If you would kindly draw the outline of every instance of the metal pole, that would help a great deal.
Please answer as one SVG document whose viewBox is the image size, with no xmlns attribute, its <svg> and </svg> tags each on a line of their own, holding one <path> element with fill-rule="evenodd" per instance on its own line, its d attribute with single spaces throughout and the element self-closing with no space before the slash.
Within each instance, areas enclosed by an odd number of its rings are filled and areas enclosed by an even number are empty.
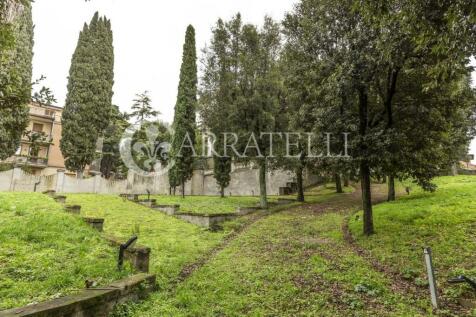
<svg viewBox="0 0 476 317">
<path fill-rule="evenodd" d="M 436 281 L 435 277 L 433 264 L 432 259 L 432 255 L 431 248 L 427 247 L 425 248 L 424 249 L 424 254 L 427 271 L 430 292 L 432 305 L 435 309 L 438 309 L 438 298 Z"/>
</svg>

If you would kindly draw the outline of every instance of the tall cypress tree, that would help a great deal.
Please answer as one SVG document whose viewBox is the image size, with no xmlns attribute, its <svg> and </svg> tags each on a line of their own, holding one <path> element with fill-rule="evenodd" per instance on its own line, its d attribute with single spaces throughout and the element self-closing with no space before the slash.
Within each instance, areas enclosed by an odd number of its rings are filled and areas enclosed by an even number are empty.
<svg viewBox="0 0 476 317">
<path fill-rule="evenodd" d="M 60 146 L 65 159 L 65 165 L 70 170 L 78 172 L 80 178 L 85 167 L 95 159 L 97 139 L 101 136 L 111 121 L 113 86 L 113 68 L 114 64 L 113 39 L 110 21 L 96 13 L 89 24 L 85 24 L 79 36 L 78 43 L 72 59 L 68 84 L 68 93 L 62 119 L 62 138 Z"/>
<path fill-rule="evenodd" d="M 197 59 L 195 41 L 195 31 L 193 26 L 189 25 L 186 31 L 185 42 L 183 48 L 183 53 L 178 90 L 177 101 L 175 107 L 174 124 L 173 122 L 174 133 L 172 141 L 172 149 L 171 154 L 176 163 L 170 172 L 169 180 L 171 187 L 175 187 L 178 183 L 182 185 L 182 196 L 184 197 L 185 193 L 184 186 L 185 182 L 192 177 L 193 171 L 195 137 L 197 97 Z"/>
<path fill-rule="evenodd" d="M 24 3 L 21 13 L 10 23 L 5 23 L 5 21 L 0 21 L 1 44 L 0 53 L 0 159 L 4 159 L 14 154 L 19 146 L 21 137 L 28 123 L 28 103 L 31 98 L 32 61 L 33 53 L 33 26 L 31 8 L 31 4 L 29 1 Z M 6 10 L 6 2 L 1 2 L 0 9 Z M 2 13 L 0 19 L 4 18 Z"/>
<path fill-rule="evenodd" d="M 224 189 L 229 185 L 231 178 L 231 165 L 232 161 L 230 157 L 223 157 L 223 135 L 229 127 L 228 121 L 233 103 L 233 76 L 231 59 L 229 55 L 231 43 L 231 35 L 222 19 L 219 19 L 213 31 L 213 35 L 210 47 L 206 49 L 205 65 L 200 92 L 200 106 L 201 116 L 207 129 L 216 136 L 214 151 L 221 155 L 220 156 L 214 155 L 214 177 L 220 189 L 221 197 L 224 197 Z"/>
</svg>

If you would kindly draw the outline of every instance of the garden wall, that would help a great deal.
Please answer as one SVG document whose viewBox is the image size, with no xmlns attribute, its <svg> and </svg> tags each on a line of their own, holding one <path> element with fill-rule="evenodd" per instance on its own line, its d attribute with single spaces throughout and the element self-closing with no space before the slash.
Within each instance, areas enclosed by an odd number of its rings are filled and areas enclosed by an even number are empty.
<svg viewBox="0 0 476 317">
<path fill-rule="evenodd" d="M 65 174 L 64 170 L 59 170 L 56 174 L 45 176 L 36 176 L 27 173 L 18 168 L 0 173 L 0 191 L 34 192 L 36 183 L 36 192 L 43 192 L 49 190 L 54 190 L 58 193 L 81 193 L 118 194 L 124 193 L 139 194 L 146 194 L 148 189 L 152 194 L 161 194 L 165 195 L 169 193 L 168 178 L 167 174 L 151 177 L 142 176 L 130 171 L 126 180 L 108 180 L 98 175 L 89 178 L 79 179 L 74 176 Z M 231 182 L 225 191 L 226 195 L 239 196 L 255 196 L 259 195 L 258 169 L 247 167 L 234 166 L 231 175 Z M 185 184 L 185 195 L 219 195 L 219 190 L 211 170 L 195 170 L 192 179 Z M 271 195 L 279 195 L 279 187 L 285 187 L 287 183 L 294 181 L 292 173 L 285 171 L 272 171 L 267 174 L 267 192 Z M 305 175 L 305 186 L 315 182 L 313 175 Z M 183 190 L 178 186 L 177 195 Z"/>
</svg>

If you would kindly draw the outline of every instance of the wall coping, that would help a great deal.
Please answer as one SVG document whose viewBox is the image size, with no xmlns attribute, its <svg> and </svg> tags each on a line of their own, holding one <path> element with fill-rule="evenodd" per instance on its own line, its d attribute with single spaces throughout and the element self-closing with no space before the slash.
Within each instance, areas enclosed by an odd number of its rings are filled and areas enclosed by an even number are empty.
<svg viewBox="0 0 476 317">
<path fill-rule="evenodd" d="M 223 213 L 215 213 L 211 214 L 203 213 L 187 212 L 186 211 L 182 212 L 178 212 L 174 214 L 177 216 L 188 216 L 203 217 L 207 218 L 222 217 L 227 216 L 234 217 L 239 215 L 235 212 Z"/>
<path fill-rule="evenodd" d="M 111 310 L 117 302 L 131 298 L 143 298 L 145 294 L 155 291 L 156 276 L 153 274 L 145 274 L 141 273 L 115 282 L 109 286 L 104 288 L 97 288 L 85 289 L 79 293 L 36 304 L 8 310 L 0 311 L 0 317 L 23 317 L 27 316 L 34 317 L 41 317 L 46 316 L 50 317 L 71 316 L 95 316 L 95 311 L 104 311 Z M 145 287 L 140 286 L 145 283 Z"/>
</svg>

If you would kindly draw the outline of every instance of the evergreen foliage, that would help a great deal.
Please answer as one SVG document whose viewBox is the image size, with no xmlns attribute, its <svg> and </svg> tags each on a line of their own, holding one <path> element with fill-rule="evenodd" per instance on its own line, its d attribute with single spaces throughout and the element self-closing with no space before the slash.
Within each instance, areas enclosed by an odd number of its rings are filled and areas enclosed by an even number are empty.
<svg viewBox="0 0 476 317">
<path fill-rule="evenodd" d="M 231 35 L 229 30 L 222 19 L 219 19 L 214 29 L 210 47 L 205 49 L 205 56 L 203 61 L 204 67 L 203 75 L 201 79 L 200 96 L 200 112 L 205 131 L 213 133 L 214 137 L 213 143 L 215 153 L 212 153 L 214 162 L 214 177 L 220 189 L 221 196 L 224 197 L 224 190 L 229 185 L 231 178 L 230 174 L 232 161 L 230 157 L 224 157 L 224 153 L 223 144 L 224 140 L 223 133 L 229 132 L 229 122 L 233 105 L 236 101 L 232 92 L 235 84 L 232 60 L 230 55 Z"/>
<path fill-rule="evenodd" d="M 65 164 L 68 169 L 82 174 L 85 167 L 95 159 L 96 151 L 96 142 L 110 123 L 112 115 L 112 101 L 114 78 L 113 69 L 114 65 L 113 38 L 110 21 L 96 13 L 89 24 L 85 24 L 79 36 L 78 43 L 72 59 L 68 84 L 68 91 L 62 119 L 62 132 L 61 149 L 65 160 Z"/>
<path fill-rule="evenodd" d="M 416 28 L 410 23 L 413 10 L 421 10 L 419 3 L 391 1 L 381 5 L 348 1 L 302 0 L 296 8 L 294 13 L 287 16 L 285 24 L 289 44 L 298 61 L 294 74 L 299 73 L 303 84 L 307 89 L 311 114 L 315 123 L 314 131 L 344 132 L 351 133 L 350 154 L 353 158 L 354 168 L 360 171 L 364 212 L 364 234 L 374 233 L 371 201 L 370 178 L 380 173 L 401 178 L 411 177 L 426 190 L 434 190 L 431 179 L 443 171 L 449 163 L 456 160 L 461 153 L 458 149 L 465 148 L 473 134 L 474 92 L 466 79 L 469 74 L 466 66 L 470 52 L 465 45 L 444 46 L 438 41 L 424 41 L 428 29 Z M 459 12 L 461 19 L 452 20 L 453 28 L 457 29 L 467 22 L 467 10 Z M 444 17 L 455 9 L 450 6 L 435 9 L 435 17 Z M 438 26 L 447 32 L 443 37 L 451 36 L 445 21 Z M 448 62 L 450 66 L 444 76 L 440 73 Z M 453 57 L 442 62 L 441 55 Z"/>
<path fill-rule="evenodd" d="M 31 99 L 33 43 L 33 26 L 31 8 L 31 2 L 24 2 L 15 18 L 9 23 L 3 20 L 7 3 L 3 0 L 0 4 L 1 15 L 0 18 L 0 159 L 4 159 L 14 154 L 20 144 L 20 140 L 28 122 L 28 104 Z"/>
<path fill-rule="evenodd" d="M 169 173 L 169 182 L 172 188 L 180 184 L 182 187 L 182 195 L 185 195 L 184 186 L 185 182 L 191 178 L 193 173 L 194 152 L 197 102 L 197 59 L 195 43 L 195 31 L 193 26 L 189 25 L 186 31 L 185 42 L 183 48 L 183 52 L 182 63 L 180 71 L 180 79 L 178 89 L 177 101 L 175 106 L 175 110 L 173 126 L 173 133 L 171 154 L 175 164 Z"/>
</svg>

